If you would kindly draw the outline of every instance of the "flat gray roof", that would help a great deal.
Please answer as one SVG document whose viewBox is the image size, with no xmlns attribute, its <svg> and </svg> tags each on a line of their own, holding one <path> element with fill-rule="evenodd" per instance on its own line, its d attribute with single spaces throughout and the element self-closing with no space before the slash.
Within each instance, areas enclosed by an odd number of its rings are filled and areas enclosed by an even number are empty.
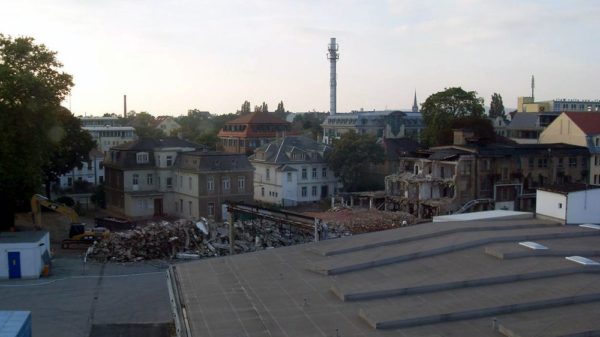
<svg viewBox="0 0 600 337">
<path fill-rule="evenodd" d="M 12 243 L 10 244 L 19 243 L 34 243 L 40 241 L 49 231 L 24 231 L 22 232 L 0 232 L 0 244 L 7 243 Z"/>
<path fill-rule="evenodd" d="M 555 336 L 579 333 L 600 332 L 600 322 L 596 319 L 600 309 L 600 268 L 582 265 L 566 260 L 564 256 L 581 255 L 600 262 L 600 230 L 575 226 L 560 226 L 555 223 L 538 219 L 431 223 L 326 241 L 227 257 L 209 259 L 177 265 L 175 271 L 192 336 L 491 336 L 513 335 L 524 336 Z M 548 250 L 533 250 L 518 244 L 523 241 L 533 241 L 547 246 Z M 492 321 L 495 317 L 497 329 L 492 329 Z"/>
</svg>

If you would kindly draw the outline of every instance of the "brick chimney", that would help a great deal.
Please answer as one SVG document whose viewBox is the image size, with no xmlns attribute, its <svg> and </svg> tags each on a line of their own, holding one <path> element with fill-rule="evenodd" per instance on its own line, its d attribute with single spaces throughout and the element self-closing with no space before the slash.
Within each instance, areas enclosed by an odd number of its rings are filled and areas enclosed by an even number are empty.
<svg viewBox="0 0 600 337">
<path fill-rule="evenodd" d="M 474 133 L 472 130 L 468 129 L 453 129 L 453 145 L 463 145 L 467 144 L 467 140 L 474 137 Z"/>
</svg>

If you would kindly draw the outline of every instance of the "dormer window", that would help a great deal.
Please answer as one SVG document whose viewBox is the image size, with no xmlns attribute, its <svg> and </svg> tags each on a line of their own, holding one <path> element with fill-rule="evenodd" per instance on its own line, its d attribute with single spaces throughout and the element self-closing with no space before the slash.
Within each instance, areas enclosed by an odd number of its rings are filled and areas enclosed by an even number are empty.
<svg viewBox="0 0 600 337">
<path fill-rule="evenodd" d="M 136 160 L 137 164 L 145 164 L 149 162 L 149 156 L 147 152 L 138 152 L 136 155 Z"/>
</svg>

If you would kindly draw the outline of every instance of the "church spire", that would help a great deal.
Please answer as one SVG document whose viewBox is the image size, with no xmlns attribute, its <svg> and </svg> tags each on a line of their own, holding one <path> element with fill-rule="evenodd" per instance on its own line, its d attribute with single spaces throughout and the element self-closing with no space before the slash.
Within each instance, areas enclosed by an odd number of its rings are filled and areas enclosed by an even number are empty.
<svg viewBox="0 0 600 337">
<path fill-rule="evenodd" d="M 414 98 L 414 102 L 412 108 L 412 112 L 419 112 L 418 103 L 417 105 L 416 89 L 415 91 Z"/>
</svg>

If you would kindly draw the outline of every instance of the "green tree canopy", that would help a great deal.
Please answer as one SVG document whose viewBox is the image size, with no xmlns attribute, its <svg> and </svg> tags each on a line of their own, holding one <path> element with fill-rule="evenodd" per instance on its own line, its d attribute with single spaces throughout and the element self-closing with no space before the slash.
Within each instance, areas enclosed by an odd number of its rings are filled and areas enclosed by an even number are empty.
<svg viewBox="0 0 600 337">
<path fill-rule="evenodd" d="M 71 76 L 61 71 L 62 64 L 56 59 L 56 53 L 47 49 L 43 44 L 35 44 L 33 38 L 27 37 L 12 38 L 0 34 L 0 188 L 0 200 L 3 210 L 0 214 L 0 231 L 14 226 L 14 215 L 19 201 L 27 200 L 42 184 L 42 168 L 49 159 L 50 154 L 46 151 L 51 129 L 54 124 L 54 113 L 73 85 Z"/>
<path fill-rule="evenodd" d="M 505 109 L 503 104 L 502 97 L 499 93 L 494 93 L 491 98 L 490 108 L 489 112 L 489 116 L 493 118 L 498 117 L 504 117 L 505 115 Z"/>
<path fill-rule="evenodd" d="M 305 113 L 300 113 L 296 114 L 292 123 L 292 130 L 299 131 L 310 137 L 314 139 L 323 134 L 322 125 L 326 118 L 328 114 L 326 113 L 310 112 Z"/>
<path fill-rule="evenodd" d="M 95 147 L 95 143 L 89 133 L 81 128 L 81 123 L 79 119 L 72 115 L 70 111 L 63 107 L 59 107 L 55 113 L 56 124 L 51 128 L 49 133 L 50 137 L 49 142 L 46 143 L 49 156 L 49 160 L 42 166 L 43 172 L 43 180 L 46 186 L 46 195 L 50 198 L 50 189 L 51 183 L 56 181 L 62 175 L 66 174 L 76 167 L 81 168 L 84 161 L 88 161 L 89 157 L 89 152 Z"/>
<path fill-rule="evenodd" d="M 333 140 L 333 149 L 325 155 L 328 165 L 342 182 L 344 190 L 349 192 L 370 189 L 365 183 L 364 176 L 368 174 L 372 165 L 379 164 L 384 162 L 384 150 L 377 142 L 376 137 L 371 135 L 360 135 L 353 131 L 343 134 L 339 139 Z"/>
<path fill-rule="evenodd" d="M 240 114 L 242 115 L 249 114 L 251 111 L 251 106 L 250 102 L 246 100 L 242 105 L 241 107 Z"/>
<path fill-rule="evenodd" d="M 482 117 L 485 111 L 482 98 L 478 98 L 475 91 L 466 92 L 461 87 L 453 87 L 429 96 L 422 106 L 421 111 L 425 125 L 422 135 L 422 142 L 428 146 L 434 146 L 447 144 L 448 137 L 452 132 L 451 124 L 454 119 L 462 117 L 471 116 Z"/>
<path fill-rule="evenodd" d="M 134 127 L 136 131 L 136 135 L 141 138 L 153 138 L 155 139 L 162 138 L 170 135 L 166 135 L 162 130 L 155 128 L 154 124 L 155 120 L 156 120 L 154 116 L 149 113 L 144 111 L 137 113 L 133 112 L 128 113 L 129 125 Z"/>
</svg>

